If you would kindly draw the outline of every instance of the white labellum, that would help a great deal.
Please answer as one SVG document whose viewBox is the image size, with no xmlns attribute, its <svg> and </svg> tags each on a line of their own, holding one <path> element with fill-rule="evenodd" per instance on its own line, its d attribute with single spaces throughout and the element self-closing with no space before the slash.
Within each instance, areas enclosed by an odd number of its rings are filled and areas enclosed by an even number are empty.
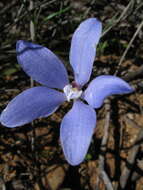
<svg viewBox="0 0 143 190">
<path fill-rule="evenodd" d="M 81 96 L 82 92 L 82 90 L 80 90 L 77 88 L 72 86 L 72 85 L 69 84 L 65 86 L 63 90 L 66 96 L 68 102 L 69 101 L 72 99 L 77 99 Z"/>
</svg>

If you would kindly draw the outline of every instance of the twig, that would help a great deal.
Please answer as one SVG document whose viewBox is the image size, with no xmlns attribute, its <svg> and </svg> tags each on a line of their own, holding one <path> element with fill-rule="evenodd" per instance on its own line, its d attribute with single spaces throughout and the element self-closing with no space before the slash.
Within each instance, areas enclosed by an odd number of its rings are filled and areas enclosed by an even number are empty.
<svg viewBox="0 0 143 190">
<path fill-rule="evenodd" d="M 134 1 L 135 0 L 130 0 L 132 1 L 129 1 L 128 5 L 125 7 L 122 13 L 118 19 L 114 21 L 114 23 L 106 30 L 102 33 L 102 37 L 108 33 L 115 25 L 119 23 L 126 13 L 130 7 L 131 5 Z"/>
<path fill-rule="evenodd" d="M 20 16 L 22 11 L 24 7 L 24 1 L 21 5 L 21 6 L 18 11 L 17 16 L 17 18 Z"/>
<path fill-rule="evenodd" d="M 30 23 L 30 32 L 31 40 L 34 41 L 35 39 L 35 27 L 34 23 L 33 18 L 31 18 Z M 34 2 L 31 0 L 30 1 L 30 5 L 29 9 L 30 11 L 33 10 L 34 6 Z"/>
<path fill-rule="evenodd" d="M 137 35 L 141 29 L 143 25 L 143 19 L 142 21 L 138 27 L 136 31 L 130 41 L 122 56 L 117 67 L 117 70 L 116 70 L 114 75 L 118 75 L 117 74 L 124 59 L 127 53 L 131 46 Z"/>
<path fill-rule="evenodd" d="M 0 10 L 0 13 L 1 17 L 3 13 L 4 14 L 10 10 L 11 9 L 13 8 L 11 7 L 15 7 L 18 1 L 18 0 L 14 1 L 11 1 L 11 3 L 12 4 L 8 3 Z"/>
<path fill-rule="evenodd" d="M 107 190 L 113 190 L 113 187 L 111 182 L 107 174 L 104 169 L 105 155 L 106 147 L 108 138 L 108 134 L 110 119 L 110 103 L 108 99 L 107 98 L 105 105 L 105 109 L 106 115 L 104 129 L 104 135 L 102 139 L 101 146 L 101 153 L 99 157 L 99 162 L 100 176 L 104 182 L 105 186 L 106 186 Z"/>
<path fill-rule="evenodd" d="M 30 37 L 33 42 L 35 39 L 35 28 L 33 20 L 33 19 L 31 16 L 30 23 Z M 32 125 L 33 129 L 32 130 L 33 134 L 32 132 L 31 145 L 32 151 L 36 150 L 35 149 L 35 137 L 36 135 L 35 130 L 33 126 L 33 122 L 32 121 Z M 30 0 L 30 4 L 29 9 L 30 11 L 33 10 L 34 6 L 34 4 L 33 0 Z M 32 78 L 30 78 L 30 83 L 31 89 L 34 85 L 34 82 Z"/>
<path fill-rule="evenodd" d="M 120 182 L 120 186 L 123 190 L 125 188 L 129 177 L 133 166 L 135 162 L 136 156 L 139 150 L 141 144 L 137 143 L 140 142 L 143 138 L 143 130 L 141 126 L 137 136 L 135 143 L 129 154 L 128 158 L 127 159 L 127 164 L 124 168 L 123 172 L 121 173 Z"/>
<path fill-rule="evenodd" d="M 126 75 L 122 77 L 124 80 L 128 82 L 129 81 L 133 80 L 138 77 L 143 76 L 143 65 L 141 65 L 136 71 L 130 72 Z"/>
<path fill-rule="evenodd" d="M 2 177 L 0 175 L 0 189 L 2 190 L 6 190 L 6 186 L 4 181 Z"/>
<path fill-rule="evenodd" d="M 1 25 L 0 24 L 0 28 L 1 32 L 7 29 L 8 29 L 13 26 L 21 20 L 26 16 L 27 16 L 28 13 L 31 13 L 35 10 L 40 8 L 44 8 L 49 5 L 55 2 L 56 2 L 56 0 L 52 0 L 47 2 L 47 0 L 45 2 L 41 2 L 37 4 L 34 8 L 28 11 L 25 11 L 22 15 L 21 14 L 18 18 L 17 15 L 15 19 L 13 19 L 13 23 L 11 24 L 12 23 L 7 23 L 5 26 Z"/>
</svg>

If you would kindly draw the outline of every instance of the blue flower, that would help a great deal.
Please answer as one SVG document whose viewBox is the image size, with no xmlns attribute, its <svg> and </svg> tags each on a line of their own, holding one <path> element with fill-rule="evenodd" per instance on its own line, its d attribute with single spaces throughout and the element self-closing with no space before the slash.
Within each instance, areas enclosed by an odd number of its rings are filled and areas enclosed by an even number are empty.
<svg viewBox="0 0 143 190">
<path fill-rule="evenodd" d="M 127 83 L 118 77 L 107 75 L 103 75 L 96 78 L 90 82 L 86 90 L 83 93 L 82 88 L 89 80 L 92 70 L 92 68 L 96 53 L 96 47 L 100 39 L 102 28 L 101 22 L 94 18 L 89 18 L 80 24 L 74 33 L 71 41 L 70 58 L 70 63 L 73 69 L 75 81 L 70 84 L 68 78 L 67 72 L 64 66 L 57 56 L 48 49 L 42 46 L 21 40 L 17 42 L 16 46 L 17 58 L 18 62 L 26 73 L 36 81 L 43 85 L 43 86 L 36 87 L 26 90 L 14 98 L 1 113 L 0 120 L 3 125 L 11 128 L 23 125 L 30 122 L 39 117 L 47 117 L 57 110 L 60 105 L 67 100 L 67 101 L 74 100 L 73 107 L 64 117 L 61 123 L 60 132 L 60 137 L 61 143 L 66 160 L 72 165 L 78 165 L 83 161 L 89 147 L 94 130 L 96 126 L 96 113 L 94 109 L 101 107 L 106 97 L 110 95 L 131 93 L 134 89 Z M 83 99 L 89 104 L 86 104 L 81 100 Z"/>
</svg>

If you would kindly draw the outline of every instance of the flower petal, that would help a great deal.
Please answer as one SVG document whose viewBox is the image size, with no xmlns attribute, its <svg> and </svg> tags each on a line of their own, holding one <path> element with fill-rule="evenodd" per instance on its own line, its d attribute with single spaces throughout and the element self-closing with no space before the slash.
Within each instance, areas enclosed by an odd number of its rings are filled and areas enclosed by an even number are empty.
<svg viewBox="0 0 143 190">
<path fill-rule="evenodd" d="M 74 102 L 73 108 L 65 115 L 62 121 L 60 131 L 60 137 L 63 150 L 66 158 L 68 162 L 72 165 L 77 165 L 81 163 L 83 161 L 86 154 L 88 150 L 91 140 L 94 130 L 96 123 L 96 114 L 94 110 L 89 106 L 78 100 Z"/>
<path fill-rule="evenodd" d="M 0 122 L 5 126 L 10 127 L 14 127 L 23 125 L 32 121 L 37 118 L 41 117 L 45 117 L 49 115 L 55 111 L 59 106 L 59 105 L 65 101 L 65 97 L 64 94 L 55 90 L 47 88 L 48 87 L 36 87 L 26 90 L 14 98 L 7 106 L 3 111 L 0 117 Z"/>
<path fill-rule="evenodd" d="M 19 40 L 16 45 L 17 57 L 17 59 L 19 63 L 22 67 L 25 72 L 31 77 L 38 82 L 51 88 L 56 88 L 63 89 L 65 85 L 69 84 L 68 77 L 66 70 L 64 66 L 57 56 L 48 49 L 40 45 L 35 44 L 21 40 Z"/>
<path fill-rule="evenodd" d="M 99 21 L 95 18 L 90 18 L 81 23 L 74 33 L 72 39 L 71 43 L 70 56 L 70 64 L 72 65 L 74 72 L 75 80 L 78 84 L 82 86 L 89 81 L 90 76 L 92 71 L 92 68 L 95 57 L 96 51 L 96 47 L 99 41 L 99 39 L 101 35 L 102 26 L 100 21 Z"/>
<path fill-rule="evenodd" d="M 120 78 L 118 77 L 107 75 L 103 75 L 101 76 L 100 76 L 91 81 L 91 82 L 88 87 L 85 91 L 84 94 L 84 98 L 89 104 L 90 105 L 94 108 L 100 108 L 103 103 L 104 99 L 108 96 L 116 94 L 125 94 L 133 92 L 134 90 L 129 84 Z"/>
</svg>

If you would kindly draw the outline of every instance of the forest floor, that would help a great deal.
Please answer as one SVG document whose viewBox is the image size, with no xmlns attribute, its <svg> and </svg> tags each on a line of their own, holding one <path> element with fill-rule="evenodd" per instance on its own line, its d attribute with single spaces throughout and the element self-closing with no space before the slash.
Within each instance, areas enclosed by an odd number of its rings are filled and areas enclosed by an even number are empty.
<svg viewBox="0 0 143 190">
<path fill-rule="evenodd" d="M 28 41 L 32 40 L 30 29 L 30 22 L 33 21 L 35 29 L 35 35 L 34 39 L 35 43 L 43 45 L 50 49 L 62 59 L 67 69 L 71 80 L 73 74 L 69 62 L 69 53 L 72 34 L 80 23 L 87 18 L 92 17 L 97 17 L 103 22 L 103 34 L 97 49 L 97 54 L 91 78 L 92 79 L 101 74 L 115 74 L 129 82 L 135 89 L 134 93 L 127 95 L 113 96 L 109 98 L 107 103 L 101 108 L 97 110 L 97 124 L 89 150 L 83 163 L 75 167 L 71 166 L 66 162 L 61 148 L 59 139 L 60 123 L 63 117 L 72 106 L 72 102 L 69 104 L 65 103 L 53 114 L 47 118 L 34 120 L 33 124 L 28 124 L 22 127 L 12 128 L 7 128 L 1 125 L 0 128 L 0 190 L 86 190 L 109 190 L 108 184 L 115 190 L 143 190 L 143 84 L 143 21 L 143 2 L 140 0 L 127 0 L 121 1 L 107 0 L 77 0 L 79 1 L 71 0 L 59 1 L 53 0 L 33 1 L 33 6 L 31 10 L 30 5 L 30 0 L 1 0 L 0 3 L 0 102 L 0 113 L 11 99 L 24 90 L 30 88 L 31 84 L 30 79 L 23 71 L 18 64 L 16 58 L 15 45 L 17 40 L 23 39 Z M 103 138 L 106 141 L 103 148 Z M 109 110 L 106 109 L 109 102 Z M 35 86 L 40 85 L 34 82 Z"/>
</svg>

